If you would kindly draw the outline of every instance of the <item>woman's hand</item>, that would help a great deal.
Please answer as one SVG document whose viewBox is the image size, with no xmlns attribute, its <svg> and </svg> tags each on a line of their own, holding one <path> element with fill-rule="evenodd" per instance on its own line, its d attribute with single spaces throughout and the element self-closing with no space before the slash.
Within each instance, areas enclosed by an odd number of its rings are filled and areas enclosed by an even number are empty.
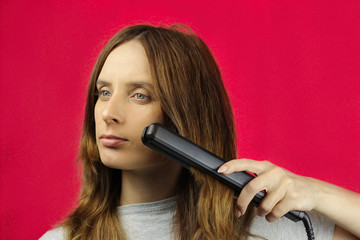
<svg viewBox="0 0 360 240">
<path fill-rule="evenodd" d="M 268 221 L 276 221 L 288 212 L 292 210 L 305 211 L 309 211 L 315 208 L 317 204 L 317 196 L 318 190 L 315 184 L 313 184 L 311 178 L 300 176 L 290 172 L 267 161 L 258 161 L 246 159 L 235 159 L 227 162 L 220 167 L 218 173 L 229 174 L 234 172 L 245 171 L 257 174 L 257 177 L 250 181 L 242 190 L 237 200 L 237 216 L 243 215 L 251 201 L 258 192 L 265 190 L 267 194 L 257 209 L 257 215 L 261 216 L 265 216 Z"/>
<path fill-rule="evenodd" d="M 224 163 L 218 170 L 219 173 L 226 174 L 243 171 L 254 173 L 258 176 L 250 181 L 242 190 L 237 200 L 236 211 L 237 216 L 243 215 L 251 201 L 258 192 L 265 190 L 267 193 L 257 209 L 258 216 L 265 216 L 269 222 L 276 221 L 291 210 L 308 211 L 314 210 L 322 214 L 334 222 L 336 226 L 333 239 L 360 239 L 360 196 L 359 194 L 317 179 L 301 176 L 290 172 L 267 161 L 258 161 L 247 159 L 236 159 Z"/>
</svg>

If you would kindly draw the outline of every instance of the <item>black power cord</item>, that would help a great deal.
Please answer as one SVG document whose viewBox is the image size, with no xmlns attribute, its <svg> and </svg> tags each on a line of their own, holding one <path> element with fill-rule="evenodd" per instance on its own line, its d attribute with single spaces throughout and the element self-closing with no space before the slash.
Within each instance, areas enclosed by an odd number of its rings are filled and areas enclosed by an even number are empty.
<svg viewBox="0 0 360 240">
<path fill-rule="evenodd" d="M 305 227 L 308 239 L 309 240 L 315 240 L 314 232 L 313 229 L 312 224 L 310 218 L 308 214 L 304 212 L 304 214 L 302 218 L 302 221 Z"/>
</svg>

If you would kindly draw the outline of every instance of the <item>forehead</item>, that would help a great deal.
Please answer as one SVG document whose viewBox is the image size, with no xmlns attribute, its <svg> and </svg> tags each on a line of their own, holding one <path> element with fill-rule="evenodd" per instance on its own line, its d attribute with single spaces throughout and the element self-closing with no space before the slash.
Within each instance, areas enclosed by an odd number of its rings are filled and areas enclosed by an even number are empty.
<svg viewBox="0 0 360 240">
<path fill-rule="evenodd" d="M 137 40 L 132 40 L 122 44 L 111 51 L 106 60 L 99 75 L 99 79 L 102 79 L 108 81 L 147 81 L 152 82 L 149 62 L 144 48 L 141 43 Z"/>
</svg>

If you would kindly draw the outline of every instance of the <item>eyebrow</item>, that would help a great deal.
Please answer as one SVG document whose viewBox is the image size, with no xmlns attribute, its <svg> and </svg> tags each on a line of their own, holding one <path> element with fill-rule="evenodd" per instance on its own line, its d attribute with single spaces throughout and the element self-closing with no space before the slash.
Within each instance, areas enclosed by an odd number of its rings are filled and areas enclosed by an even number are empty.
<svg viewBox="0 0 360 240">
<path fill-rule="evenodd" d="M 140 87 L 149 88 L 152 90 L 154 89 L 154 88 L 153 84 L 151 84 L 147 82 L 141 81 L 137 81 L 139 82 L 129 82 L 125 84 L 128 86 L 134 88 Z"/>
<path fill-rule="evenodd" d="M 109 86 L 113 85 L 109 82 L 104 80 L 98 79 L 96 82 L 97 87 L 98 85 L 105 86 Z"/>
<path fill-rule="evenodd" d="M 154 88 L 153 84 L 143 81 L 135 81 L 133 82 L 128 82 L 125 84 L 126 86 L 134 88 L 141 87 L 149 88 L 153 90 Z M 96 85 L 107 86 L 111 87 L 112 85 L 112 83 L 101 79 L 99 79 L 96 81 Z"/>
</svg>

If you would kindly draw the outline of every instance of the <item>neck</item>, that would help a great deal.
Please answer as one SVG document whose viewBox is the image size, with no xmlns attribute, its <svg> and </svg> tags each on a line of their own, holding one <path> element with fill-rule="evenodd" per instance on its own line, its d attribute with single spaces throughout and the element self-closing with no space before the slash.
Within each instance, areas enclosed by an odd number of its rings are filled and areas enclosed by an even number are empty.
<svg viewBox="0 0 360 240">
<path fill-rule="evenodd" d="M 170 162 L 159 167 L 152 169 L 122 170 L 122 186 L 120 200 L 120 205 L 125 205 L 139 203 L 150 202 L 162 200 L 176 195 L 176 188 L 179 176 L 182 169 L 180 165 L 174 163 L 169 161 Z"/>
</svg>

